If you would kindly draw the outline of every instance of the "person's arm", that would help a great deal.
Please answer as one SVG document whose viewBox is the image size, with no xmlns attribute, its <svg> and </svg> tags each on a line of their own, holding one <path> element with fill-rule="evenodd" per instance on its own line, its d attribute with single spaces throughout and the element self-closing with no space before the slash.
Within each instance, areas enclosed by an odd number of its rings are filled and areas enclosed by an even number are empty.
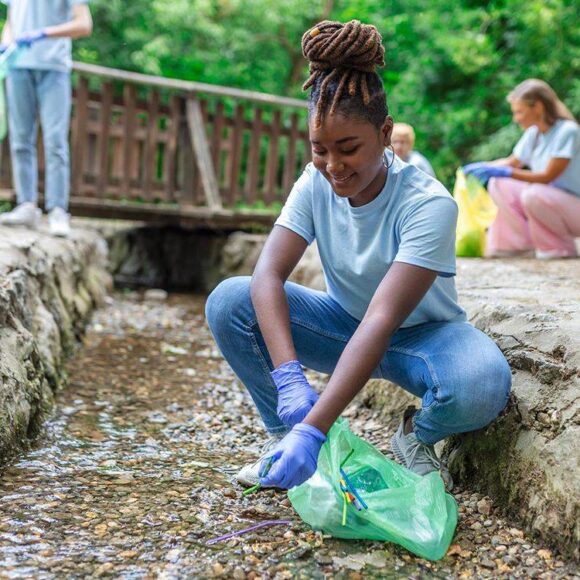
<svg viewBox="0 0 580 580">
<path fill-rule="evenodd" d="M 284 284 L 304 253 L 308 244 L 304 238 L 283 226 L 275 226 L 265 244 L 253 274 L 251 284 L 251 298 L 256 314 L 258 323 L 272 361 L 275 368 L 287 361 L 296 360 L 297 356 L 291 335 L 288 301 L 284 288 Z"/>
<path fill-rule="evenodd" d="M 74 39 L 89 36 L 91 35 L 93 28 L 93 22 L 88 4 L 75 4 L 72 8 L 72 19 L 62 24 L 47 27 L 43 30 L 48 38 L 66 37 Z"/>
<path fill-rule="evenodd" d="M 386 352 L 392 336 L 423 298 L 437 277 L 437 272 L 421 267 L 401 262 L 394 262 L 374 294 L 364 318 L 343 352 L 329 382 L 319 400 L 303 421 L 326 434 L 334 422 L 346 407 L 363 387 Z"/>
<path fill-rule="evenodd" d="M 488 162 L 488 165 L 499 167 L 504 167 L 521 168 L 522 164 L 520 160 L 516 158 L 512 153 L 509 157 L 501 158 Z"/>
<path fill-rule="evenodd" d="M 559 177 L 566 169 L 570 162 L 570 158 L 552 158 L 543 172 L 537 172 L 518 168 L 513 170 L 511 178 L 531 183 L 536 183 L 549 184 Z"/>
</svg>

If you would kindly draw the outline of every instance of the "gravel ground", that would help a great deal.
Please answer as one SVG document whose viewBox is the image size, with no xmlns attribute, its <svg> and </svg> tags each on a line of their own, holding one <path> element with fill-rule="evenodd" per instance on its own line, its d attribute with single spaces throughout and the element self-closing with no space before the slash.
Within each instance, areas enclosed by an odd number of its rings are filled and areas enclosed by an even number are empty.
<svg viewBox="0 0 580 580">
<path fill-rule="evenodd" d="M 446 558 L 436 563 L 425 561 L 390 543 L 337 540 L 309 529 L 296 515 L 284 493 L 267 490 L 244 498 L 232 474 L 255 454 L 266 437 L 247 395 L 217 351 L 203 320 L 203 297 L 169 296 L 155 290 L 144 295 L 133 293 L 117 294 L 95 317 L 84 344 L 69 365 L 70 386 L 59 395 L 59 405 L 37 445 L 0 473 L 0 578 L 70 578 L 111 576 L 125 578 L 152 578 L 219 577 L 249 580 L 259 578 L 384 578 L 461 577 L 572 578 L 577 568 L 530 538 L 513 523 L 498 516 L 490 499 L 462 488 L 454 491 L 461 512 L 457 533 Z M 391 432 L 370 410 L 355 402 L 347 411 L 353 430 L 387 453 Z M 232 540 L 207 546 L 208 539 L 270 519 L 290 520 L 288 525 L 264 528 Z M 311 380 L 321 387 L 325 377 L 311 374 Z"/>
</svg>

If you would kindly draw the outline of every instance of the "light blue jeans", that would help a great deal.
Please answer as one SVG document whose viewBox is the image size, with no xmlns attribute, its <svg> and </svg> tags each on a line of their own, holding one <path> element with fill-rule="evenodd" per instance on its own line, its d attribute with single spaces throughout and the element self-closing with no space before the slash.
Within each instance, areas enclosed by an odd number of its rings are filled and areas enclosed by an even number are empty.
<svg viewBox="0 0 580 580">
<path fill-rule="evenodd" d="M 39 117 L 42 128 L 45 159 L 45 203 L 47 212 L 57 206 L 67 211 L 69 198 L 70 180 L 69 146 L 68 141 L 71 107 L 71 80 L 70 73 L 49 70 L 13 69 L 6 80 L 7 92 L 10 143 L 14 181 L 18 203 L 29 202 L 37 203 L 38 194 L 37 139 Z"/>
<path fill-rule="evenodd" d="M 480 429 L 490 423 L 506 406 L 511 386 L 511 370 L 501 351 L 489 337 L 466 322 L 434 322 L 401 329 L 395 333 L 388 349 L 372 377 L 388 379 L 422 399 L 421 409 L 414 416 L 414 432 L 423 443 L 432 444 L 452 434 Z M 282 433 L 288 430 L 276 415 L 277 391 L 270 374 L 273 366 L 258 325 L 250 296 L 250 277 L 234 277 L 223 281 L 210 295 L 206 304 L 206 318 L 211 331 L 224 357 L 250 393 L 269 433 Z M 332 373 L 346 345 L 360 323 L 324 292 L 316 291 L 289 282 L 284 285 L 289 304 L 291 331 L 298 358 L 305 367 L 328 374 Z"/>
</svg>

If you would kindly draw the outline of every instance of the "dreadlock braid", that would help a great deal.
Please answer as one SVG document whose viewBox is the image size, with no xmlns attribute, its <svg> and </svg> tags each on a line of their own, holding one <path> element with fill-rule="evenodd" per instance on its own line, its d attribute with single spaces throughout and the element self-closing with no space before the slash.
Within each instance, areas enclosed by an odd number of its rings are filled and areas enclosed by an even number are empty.
<svg viewBox="0 0 580 580">
<path fill-rule="evenodd" d="M 368 107 L 371 100 L 384 94 L 382 83 L 375 71 L 377 66 L 384 66 L 384 50 L 380 33 L 374 26 L 363 24 L 359 21 L 353 20 L 345 24 L 338 22 L 324 21 L 305 32 L 302 38 L 302 48 L 304 56 L 309 62 L 310 76 L 303 86 L 303 90 L 313 87 L 310 104 L 315 104 L 315 126 L 321 126 L 323 116 L 327 109 L 329 98 L 333 97 L 329 109 L 330 114 L 335 113 L 341 102 L 347 95 L 352 98 L 361 97 L 363 106 Z M 385 101 L 383 121 L 387 113 Z"/>
</svg>

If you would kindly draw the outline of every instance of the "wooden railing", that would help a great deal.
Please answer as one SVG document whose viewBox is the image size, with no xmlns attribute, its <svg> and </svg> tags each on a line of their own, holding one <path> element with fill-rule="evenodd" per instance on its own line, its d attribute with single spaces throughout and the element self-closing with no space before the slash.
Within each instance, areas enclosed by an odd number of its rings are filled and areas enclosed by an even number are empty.
<svg viewBox="0 0 580 580">
<path fill-rule="evenodd" d="M 289 192 L 294 181 L 310 158 L 307 128 L 306 103 L 300 100 L 205 84 L 139 74 L 75 62 L 75 84 L 71 130 L 71 207 L 77 214 L 163 221 L 197 222 L 216 227 L 235 227 L 245 221 L 270 222 Z M 11 187 L 9 156 L 5 142 L 0 169 L 0 188 Z M 40 153 L 39 163 L 42 185 L 44 164 Z"/>
</svg>

